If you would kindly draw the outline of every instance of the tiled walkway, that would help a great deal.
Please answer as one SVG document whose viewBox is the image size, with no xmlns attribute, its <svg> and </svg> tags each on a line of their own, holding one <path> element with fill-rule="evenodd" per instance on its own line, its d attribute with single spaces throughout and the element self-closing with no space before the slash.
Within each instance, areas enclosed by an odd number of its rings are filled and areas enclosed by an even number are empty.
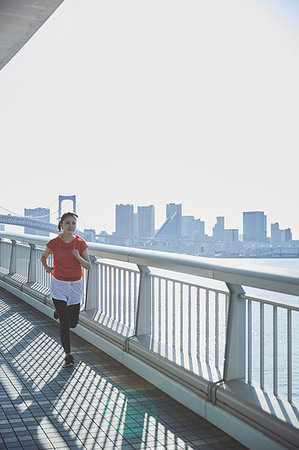
<svg viewBox="0 0 299 450">
<path fill-rule="evenodd" d="M 245 448 L 224 433 L 172 399 L 113 359 L 77 336 L 72 334 L 73 351 L 76 363 L 74 367 L 69 369 L 63 368 L 63 354 L 59 341 L 59 324 L 0 288 L 0 449 L 140 449 L 240 449 Z"/>
</svg>

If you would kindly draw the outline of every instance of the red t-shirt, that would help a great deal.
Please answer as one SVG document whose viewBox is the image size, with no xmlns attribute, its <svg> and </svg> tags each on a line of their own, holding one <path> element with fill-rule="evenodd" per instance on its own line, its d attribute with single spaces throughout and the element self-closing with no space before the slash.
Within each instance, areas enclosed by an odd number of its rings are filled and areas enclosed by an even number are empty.
<svg viewBox="0 0 299 450">
<path fill-rule="evenodd" d="M 56 279 L 64 281 L 76 281 L 81 279 L 83 274 L 82 265 L 75 257 L 72 253 L 74 249 L 78 250 L 81 256 L 83 251 L 88 247 L 85 241 L 80 236 L 74 235 L 73 241 L 69 243 L 66 243 L 62 240 L 61 235 L 49 241 L 47 245 L 54 257 L 53 271 L 51 273 Z"/>
</svg>

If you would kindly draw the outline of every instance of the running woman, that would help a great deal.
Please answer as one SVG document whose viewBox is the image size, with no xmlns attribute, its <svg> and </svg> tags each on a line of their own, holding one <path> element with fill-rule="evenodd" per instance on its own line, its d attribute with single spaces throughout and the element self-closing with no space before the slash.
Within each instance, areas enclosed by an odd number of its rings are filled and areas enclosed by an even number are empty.
<svg viewBox="0 0 299 450">
<path fill-rule="evenodd" d="M 65 367 L 70 367 L 74 365 L 74 359 L 71 353 L 70 334 L 70 328 L 75 328 L 79 321 L 80 304 L 84 295 L 83 273 L 82 266 L 86 269 L 90 271 L 91 265 L 86 242 L 80 237 L 74 234 L 76 228 L 78 215 L 72 212 L 64 213 L 59 221 L 58 230 L 63 232 L 59 236 L 49 241 L 45 250 L 41 258 L 41 262 L 47 273 L 51 273 L 52 277 L 51 282 L 51 296 L 55 307 L 54 318 L 59 318 L 61 343 L 65 353 Z M 47 258 L 53 252 L 54 259 L 52 267 L 47 264 Z"/>
</svg>

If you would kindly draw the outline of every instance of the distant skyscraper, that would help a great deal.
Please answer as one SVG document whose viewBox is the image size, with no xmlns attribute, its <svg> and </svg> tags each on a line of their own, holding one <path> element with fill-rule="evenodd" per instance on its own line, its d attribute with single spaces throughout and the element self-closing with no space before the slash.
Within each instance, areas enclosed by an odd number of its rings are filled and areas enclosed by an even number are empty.
<svg viewBox="0 0 299 450">
<path fill-rule="evenodd" d="M 138 206 L 137 210 L 138 220 L 138 236 L 141 238 L 149 238 L 153 237 L 155 229 L 155 210 L 153 205 L 149 205 L 151 206 Z"/>
<path fill-rule="evenodd" d="M 117 236 L 129 237 L 133 237 L 134 233 L 134 209 L 132 204 L 126 204 L 128 205 L 119 204 L 121 205 L 116 205 L 116 226 L 115 230 Z"/>
<path fill-rule="evenodd" d="M 24 211 L 24 217 L 28 217 L 45 222 L 50 223 L 50 210 L 46 208 L 44 208 L 38 207 L 40 208 L 29 209 L 25 208 Z M 49 232 L 45 231 L 43 231 L 28 227 L 24 227 L 24 233 L 27 234 L 37 235 L 44 236 L 49 236 Z"/>
<path fill-rule="evenodd" d="M 224 242 L 234 242 L 238 241 L 239 236 L 238 229 L 225 229 L 224 232 Z"/>
<path fill-rule="evenodd" d="M 272 243 L 291 242 L 292 240 L 292 233 L 290 228 L 281 230 L 279 227 L 279 225 L 276 221 L 276 223 L 271 224 L 271 241 Z"/>
<path fill-rule="evenodd" d="M 205 232 L 205 222 L 199 219 L 195 219 L 193 225 L 190 226 L 190 232 L 193 236 L 191 237 L 194 239 L 200 240 L 204 238 Z"/>
<path fill-rule="evenodd" d="M 243 241 L 248 242 L 262 242 L 266 241 L 267 235 L 267 218 L 264 213 L 265 212 L 259 211 L 252 211 L 250 212 L 243 212 Z"/>
<path fill-rule="evenodd" d="M 181 222 L 182 224 L 182 238 L 185 239 L 194 240 L 198 240 L 203 239 L 205 231 L 205 222 L 200 220 L 201 219 L 195 219 L 194 216 L 182 216 Z"/>
<path fill-rule="evenodd" d="M 279 225 L 276 221 L 276 223 L 271 224 L 271 242 L 276 243 L 281 242 L 281 230 L 279 229 Z"/>
<path fill-rule="evenodd" d="M 224 217 L 218 217 L 216 218 L 217 222 L 213 228 L 213 237 L 214 241 L 218 241 L 223 242 L 224 240 L 224 233 L 225 235 L 224 228 Z"/>
<path fill-rule="evenodd" d="M 281 230 L 282 236 L 282 242 L 291 242 L 292 240 L 292 233 L 290 228 L 286 228 L 288 229 Z"/>
<path fill-rule="evenodd" d="M 172 239 L 176 239 L 181 238 L 182 230 L 182 204 L 180 204 L 170 203 L 166 205 L 166 219 L 169 219 L 168 231 L 171 231 L 171 237 Z"/>
<path fill-rule="evenodd" d="M 190 235 L 190 229 L 191 227 L 194 222 L 194 216 L 182 216 L 182 238 L 187 239 L 192 239 Z"/>
</svg>

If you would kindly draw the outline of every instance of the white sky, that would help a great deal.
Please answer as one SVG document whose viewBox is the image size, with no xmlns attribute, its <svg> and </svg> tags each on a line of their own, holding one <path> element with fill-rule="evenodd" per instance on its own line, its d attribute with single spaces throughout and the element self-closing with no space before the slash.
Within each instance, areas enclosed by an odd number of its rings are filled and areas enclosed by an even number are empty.
<svg viewBox="0 0 299 450">
<path fill-rule="evenodd" d="M 242 211 L 264 210 L 268 217 L 268 224 L 278 221 L 281 228 L 291 227 L 294 238 L 299 238 L 298 179 L 299 139 L 299 6 L 297 0 L 83 0 L 65 0 L 63 4 L 26 45 L 0 72 L 0 147 L 1 151 L 0 206 L 22 214 L 24 207 L 51 206 L 51 212 L 57 211 L 58 195 L 76 194 L 80 217 L 79 228 L 114 231 L 115 203 L 131 203 L 136 206 L 154 204 L 156 208 L 156 227 L 160 226 L 165 218 L 166 202 L 183 203 L 183 213 L 206 221 L 206 230 L 209 234 L 217 216 L 225 215 L 227 228 L 238 228 L 242 233 Z"/>
</svg>

